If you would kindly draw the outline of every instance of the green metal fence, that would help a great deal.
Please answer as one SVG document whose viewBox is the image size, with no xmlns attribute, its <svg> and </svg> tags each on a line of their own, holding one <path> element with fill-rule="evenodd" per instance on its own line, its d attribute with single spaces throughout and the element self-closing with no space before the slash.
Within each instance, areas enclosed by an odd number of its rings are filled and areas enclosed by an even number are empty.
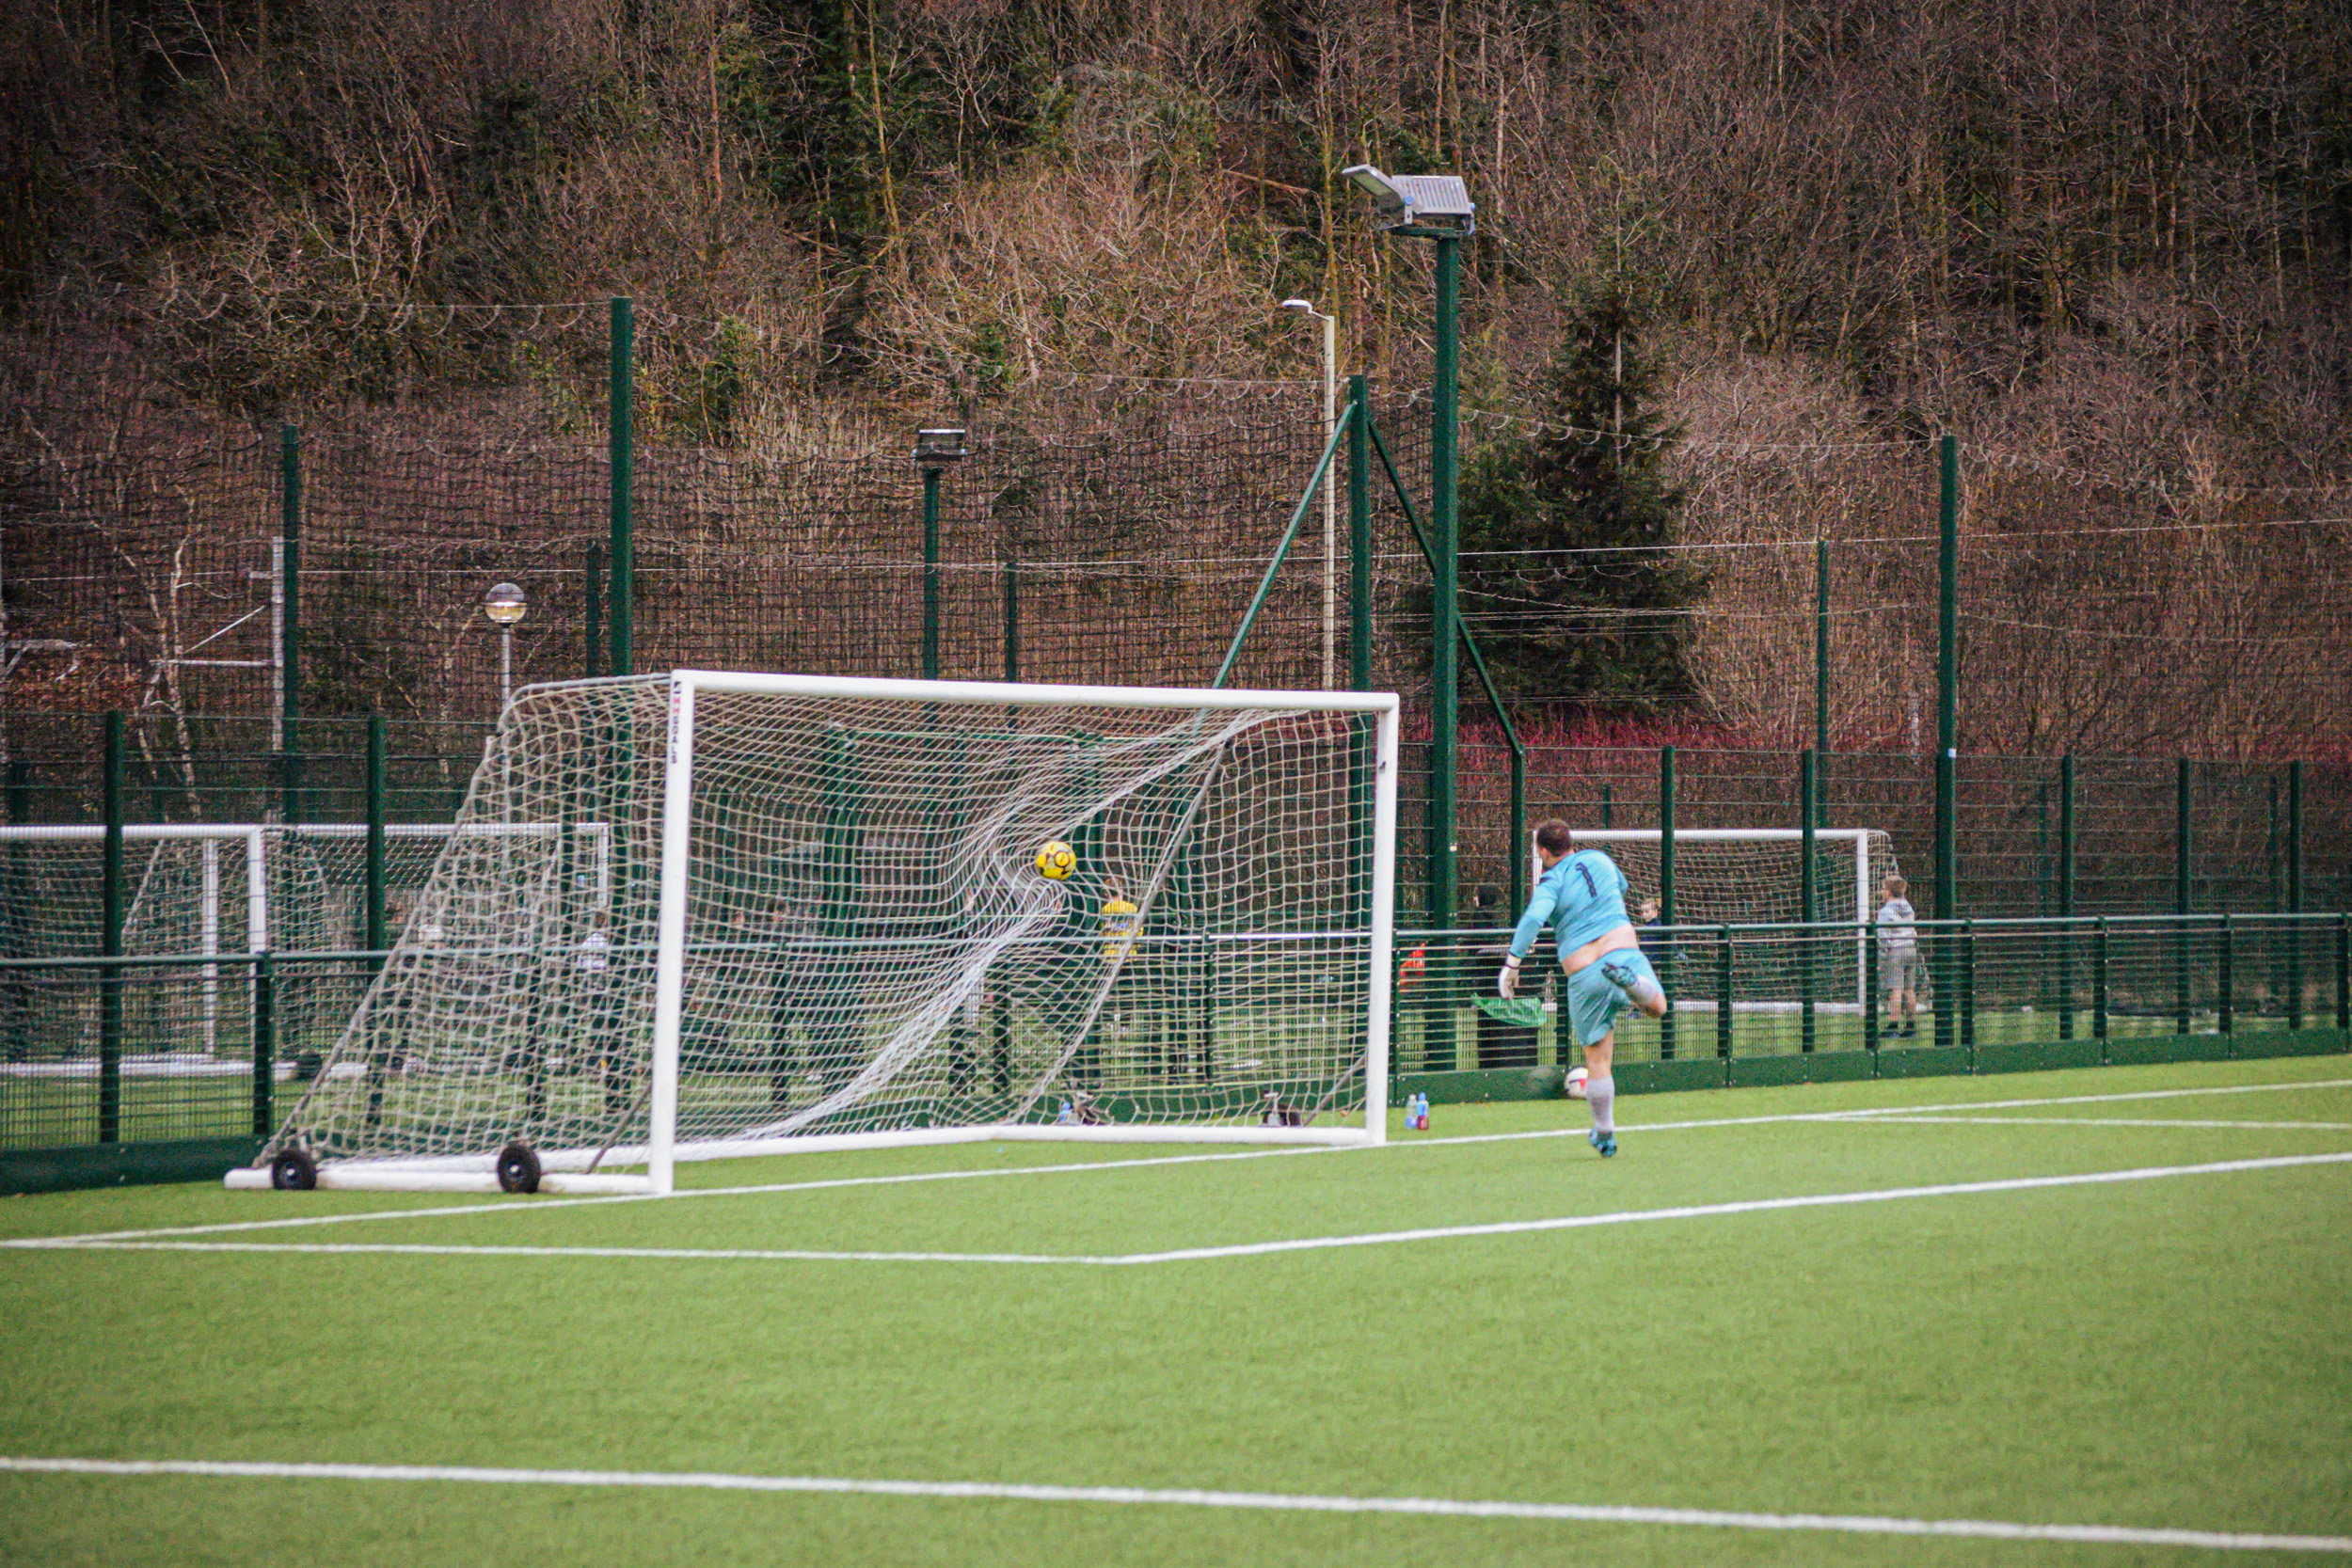
<svg viewBox="0 0 2352 1568">
<path fill-rule="evenodd" d="M 1919 922 L 1913 953 L 1883 947 L 1873 928 L 1844 923 L 1653 927 L 1643 938 L 1674 1003 L 1666 1020 L 1621 1019 L 1616 1044 L 1617 1077 L 1632 1090 L 2344 1052 L 2352 1041 L 2352 917 L 2335 913 Z M 0 1192 L 213 1176 L 253 1156 L 292 1093 L 317 1072 L 385 954 L 347 951 L 0 958 Z M 1398 1074 L 1484 1074 L 1478 1093 L 1522 1096 L 1540 1091 L 1530 1071 L 1580 1060 L 1554 1010 L 1534 1029 L 1502 1025 L 1482 1009 L 1510 933 L 1492 928 L 1398 933 L 1391 1062 Z M 1888 994 L 1906 979 L 1916 1004 L 1909 1032 Z M 1211 1027 L 1250 1028 L 1238 1018 Z"/>
<path fill-rule="evenodd" d="M 1815 1055 L 1856 1058 L 1796 1076 L 1885 1076 L 2149 1060 L 2219 1059 L 2345 1049 L 2352 1040 L 2352 918 L 2334 914 L 2235 914 L 1918 921 L 1913 946 L 1890 949 L 1870 926 L 1845 923 L 1683 926 L 1645 929 L 1642 939 L 1674 1006 L 1656 1022 L 1629 1012 L 1619 1022 L 1614 1055 L 1619 1064 L 1714 1064 L 1695 1073 L 1665 1074 L 1676 1083 L 1787 1081 L 1792 1074 L 1744 1072 L 1732 1063 Z M 1402 1073 L 1564 1066 L 1581 1060 L 1551 1000 L 1543 1024 L 1531 1030 L 1501 1023 L 1476 1006 L 1491 990 L 1511 933 L 1506 929 L 1399 932 L 1393 1065 Z"/>
</svg>

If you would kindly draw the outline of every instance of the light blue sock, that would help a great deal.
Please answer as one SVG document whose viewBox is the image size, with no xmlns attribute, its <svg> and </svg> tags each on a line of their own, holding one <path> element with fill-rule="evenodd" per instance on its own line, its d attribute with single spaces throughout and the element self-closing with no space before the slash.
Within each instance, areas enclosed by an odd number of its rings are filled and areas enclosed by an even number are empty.
<svg viewBox="0 0 2352 1568">
<path fill-rule="evenodd" d="M 1613 1135 L 1613 1077 L 1590 1077 L 1586 1085 L 1586 1094 L 1591 1109 L 1595 1129 L 1602 1132 Z"/>
</svg>

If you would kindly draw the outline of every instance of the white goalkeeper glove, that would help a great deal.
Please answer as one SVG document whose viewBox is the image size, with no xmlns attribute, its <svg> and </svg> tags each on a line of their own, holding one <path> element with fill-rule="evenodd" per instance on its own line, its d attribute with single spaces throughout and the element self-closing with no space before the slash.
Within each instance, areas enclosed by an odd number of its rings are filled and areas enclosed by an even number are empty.
<svg viewBox="0 0 2352 1568">
<path fill-rule="evenodd" d="M 1497 988 L 1499 994 L 1506 1000 L 1514 998 L 1522 959 L 1518 955 L 1507 956 L 1503 966 L 1498 977 Z"/>
</svg>

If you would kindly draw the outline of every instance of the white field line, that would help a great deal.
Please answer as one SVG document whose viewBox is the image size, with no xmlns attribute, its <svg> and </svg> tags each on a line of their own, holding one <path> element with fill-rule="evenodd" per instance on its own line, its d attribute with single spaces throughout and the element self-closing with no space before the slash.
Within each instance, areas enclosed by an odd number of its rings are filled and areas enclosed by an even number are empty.
<svg viewBox="0 0 2352 1568">
<path fill-rule="evenodd" d="M 97 1251 L 154 1251 L 565 1259 L 1003 1264 L 1044 1266 L 1123 1267 L 1551 1231 L 1917 1199 L 2106 1184 L 2352 1163 L 2352 1151 L 2178 1165 L 1760 1199 L 1394 1231 L 1316 1237 L 1140 1253 L 1092 1255 L 740 1248 L 711 1249 L 577 1245 L 236 1242 L 179 1240 L 52 1240 L 45 1246 Z"/>
<path fill-rule="evenodd" d="M 373 1211 L 53 1237 L 0 1238 L 0 1248 L 25 1248 L 416 1219 L 545 1212 L 559 1209 L 728 1196 L 759 1196 L 862 1187 L 1128 1169 L 1304 1155 L 1333 1156 L 1372 1152 L 1357 1148 L 1314 1146 L 1263 1148 L 992 1168 L 907 1173 L 679 1190 L 664 1199 L 640 1194 L 453 1204 L 426 1208 Z M 2223 1094 L 2263 1093 L 2352 1087 L 2352 1078 L 2314 1081 L 1826 1112 L 1790 1113 L 1622 1126 L 1629 1133 L 1796 1123 L 1838 1122 L 2017 1107 L 2111 1102 Z M 1391 1140 L 1385 1149 L 1436 1148 L 1582 1136 L 1581 1128 L 1569 1127 L 1512 1132 Z"/>
<path fill-rule="evenodd" d="M 1870 1117 L 1918 1111 L 1955 1110 L 1982 1110 L 2051 1105 L 2125 1102 L 2156 1100 L 2352 1087 L 2352 1078 L 2296 1082 L 2057 1097 L 2032 1098 L 1977 1101 L 1964 1105 L 1939 1107 L 1889 1107 L 1834 1114 L 1842 1117 Z"/>
<path fill-rule="evenodd" d="M 1697 1119 L 1650 1124 L 1620 1122 L 1620 1132 L 1645 1132 L 1792 1123 L 1867 1123 L 1894 1118 L 2010 1108 L 2117 1102 L 2231 1094 L 2265 1093 L 2352 1087 L 2352 1078 L 2298 1082 L 2090 1095 L 1970 1101 L 1912 1107 L 1883 1107 L 1836 1111 L 1773 1114 L 1740 1117 Z M 1582 1135 L 1582 1129 L 1570 1127 L 1503 1133 L 1477 1134 L 1439 1138 L 1392 1140 L 1387 1148 L 1414 1148 L 1431 1145 L 1468 1145 Z"/>
<path fill-rule="evenodd" d="M 2352 1554 L 2352 1537 L 1978 1520 L 1750 1512 L 1613 1505 L 1411 1497 L 1369 1497 L 1184 1489 L 649 1471 L 548 1470 L 444 1465 L 0 1457 L 0 1472 L 113 1477 L 183 1476 L 238 1480 L 419 1482 L 874 1497 L 1187 1508 L 1279 1513 L 1393 1515 L 1721 1528 L 1727 1529 L 2200 1548 L 2208 1550 Z"/>
<path fill-rule="evenodd" d="M 2352 1131 L 2352 1122 L 2092 1117 L 1983 1117 L 1948 1115 L 1905 1115 L 1871 1117 L 1866 1125 L 1913 1124 L 2007 1126 L 2046 1126 L 2092 1129 L 2116 1128 L 2199 1129 L 2274 1131 Z"/>
</svg>

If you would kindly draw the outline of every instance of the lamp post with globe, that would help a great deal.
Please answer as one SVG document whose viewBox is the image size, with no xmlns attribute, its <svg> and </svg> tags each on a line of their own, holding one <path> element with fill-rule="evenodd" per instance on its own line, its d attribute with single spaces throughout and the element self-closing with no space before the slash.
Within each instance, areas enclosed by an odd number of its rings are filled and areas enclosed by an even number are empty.
<svg viewBox="0 0 2352 1568">
<path fill-rule="evenodd" d="M 523 590 L 514 582 L 501 581 L 491 588 L 485 597 L 484 611 L 488 620 L 498 627 L 501 639 L 501 716 L 511 702 L 512 645 L 515 626 L 523 619 L 527 611 L 527 600 Z"/>
</svg>

